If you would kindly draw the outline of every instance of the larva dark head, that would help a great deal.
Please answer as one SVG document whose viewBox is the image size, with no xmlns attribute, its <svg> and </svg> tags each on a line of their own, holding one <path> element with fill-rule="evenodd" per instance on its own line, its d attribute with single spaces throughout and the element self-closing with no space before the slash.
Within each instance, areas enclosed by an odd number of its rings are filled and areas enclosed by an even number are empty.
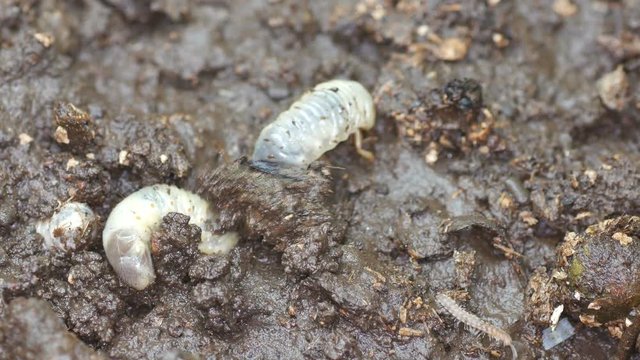
<svg viewBox="0 0 640 360">
<path fill-rule="evenodd" d="M 269 126 L 262 131 L 258 140 L 257 140 L 252 159 L 254 163 L 273 164 L 278 164 L 279 168 L 292 167 L 306 168 L 309 164 L 306 158 L 304 149 L 299 142 L 291 141 L 284 141 L 277 132 L 279 129 Z"/>
<path fill-rule="evenodd" d="M 240 162 L 244 165 L 245 164 L 254 169 L 267 174 L 277 174 L 280 169 L 280 164 L 275 162 L 258 160 L 256 161 L 252 161 L 251 160 Z"/>
<path fill-rule="evenodd" d="M 152 283 L 155 279 L 154 271 L 149 247 L 133 229 L 123 229 L 114 232 L 105 247 L 105 252 L 110 263 L 120 278 L 130 286 L 138 290 L 142 290 Z"/>
<path fill-rule="evenodd" d="M 281 178 L 299 181 L 303 180 L 307 174 L 306 169 L 301 169 L 296 167 L 292 167 L 284 166 L 282 164 L 266 161 L 249 161 L 248 166 L 253 169 L 262 172 L 266 174 L 277 176 Z"/>
</svg>

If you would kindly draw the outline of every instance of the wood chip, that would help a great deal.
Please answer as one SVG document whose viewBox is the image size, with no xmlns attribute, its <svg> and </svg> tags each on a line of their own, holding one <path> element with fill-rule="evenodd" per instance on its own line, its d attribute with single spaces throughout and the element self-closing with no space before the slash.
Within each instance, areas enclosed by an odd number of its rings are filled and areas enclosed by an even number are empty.
<svg viewBox="0 0 640 360">
<path fill-rule="evenodd" d="M 589 211 L 579 212 L 575 217 L 575 220 L 580 220 L 594 216 L 593 215 L 593 213 Z"/>
<path fill-rule="evenodd" d="M 420 337 L 424 335 L 424 331 L 404 327 L 399 329 L 398 333 L 400 336 L 415 337 Z"/>
<path fill-rule="evenodd" d="M 524 256 L 520 253 L 509 247 L 504 246 L 498 243 L 493 243 L 493 246 L 499 250 L 503 252 L 506 257 L 522 257 Z"/>
<path fill-rule="evenodd" d="M 401 323 L 404 324 L 407 322 L 407 308 L 403 306 L 400 309 L 399 314 L 399 318 Z"/>
</svg>

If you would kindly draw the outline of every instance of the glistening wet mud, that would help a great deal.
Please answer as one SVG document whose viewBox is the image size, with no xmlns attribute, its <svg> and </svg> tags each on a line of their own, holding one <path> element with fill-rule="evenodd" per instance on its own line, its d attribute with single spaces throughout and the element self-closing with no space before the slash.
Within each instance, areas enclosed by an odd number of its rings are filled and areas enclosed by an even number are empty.
<svg viewBox="0 0 640 360">
<path fill-rule="evenodd" d="M 474 336 L 434 302 L 435 293 L 446 292 L 470 311 L 510 333 L 522 358 L 612 358 L 622 337 L 627 350 L 618 356 L 637 356 L 631 333 L 638 303 L 634 286 L 620 290 L 620 282 L 635 281 L 635 274 L 620 271 L 637 268 L 638 229 L 630 219 L 640 211 L 640 84 L 640 4 L 636 1 L 547 0 L 539 2 L 497 1 L 252 1 L 9 0 L 0 2 L 0 358 L 39 359 L 57 353 L 72 358 L 315 358 L 510 358 L 509 349 L 490 339 Z M 129 193 L 156 182 L 174 184 L 200 194 L 222 209 L 222 225 L 240 231 L 241 243 L 226 257 L 197 253 L 197 227 L 189 226 L 181 214 L 168 214 L 155 235 L 157 282 L 140 292 L 122 284 L 105 258 L 99 231 L 86 232 L 79 248 L 69 253 L 48 249 L 34 227 L 66 202 L 85 202 L 100 217 L 95 228 L 101 230 L 112 208 Z M 373 94 L 378 112 L 376 127 L 365 135 L 364 147 L 376 155 L 373 163 L 359 157 L 350 141 L 341 144 L 301 175 L 264 174 L 237 159 L 251 154 L 260 130 L 308 89 L 333 77 L 359 80 Z M 544 352 L 540 337 L 553 309 L 562 303 L 577 335 Z M 594 301 L 622 294 L 625 301 L 614 303 Z"/>
</svg>

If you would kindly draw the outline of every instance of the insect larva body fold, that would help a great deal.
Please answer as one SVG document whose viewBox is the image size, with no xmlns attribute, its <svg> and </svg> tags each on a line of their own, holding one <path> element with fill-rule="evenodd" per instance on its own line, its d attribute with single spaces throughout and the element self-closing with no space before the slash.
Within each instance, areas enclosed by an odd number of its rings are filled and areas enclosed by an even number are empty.
<svg viewBox="0 0 640 360">
<path fill-rule="evenodd" d="M 360 129 L 368 130 L 373 127 L 375 119 L 375 110 L 372 97 L 368 91 L 358 82 L 346 80 L 332 80 L 317 85 L 314 89 L 306 93 L 287 110 L 280 114 L 275 121 L 265 127 L 257 140 L 252 159 L 258 161 L 277 163 L 283 166 L 305 167 L 354 133 Z"/>
<path fill-rule="evenodd" d="M 145 288 L 155 280 L 155 275 L 151 255 L 151 248 L 150 244 L 152 233 L 158 229 L 164 215 L 170 212 L 181 213 L 190 217 L 190 223 L 200 226 L 202 233 L 199 248 L 204 253 L 227 253 L 236 245 L 238 238 L 233 234 L 215 235 L 209 231 L 208 225 L 216 222 L 217 214 L 212 211 L 207 201 L 192 193 L 173 186 L 159 184 L 143 188 L 131 194 L 120 202 L 112 211 L 108 218 L 103 231 L 103 246 L 108 259 L 113 268 L 123 281 L 135 289 L 141 290 Z"/>
<path fill-rule="evenodd" d="M 63 205 L 48 219 L 36 222 L 36 231 L 43 237 L 45 248 L 52 250 L 61 250 L 67 252 L 77 250 L 88 245 L 87 243 L 91 230 L 97 222 L 97 218 L 94 214 L 92 210 L 87 204 L 75 202 L 70 202 Z"/>
</svg>

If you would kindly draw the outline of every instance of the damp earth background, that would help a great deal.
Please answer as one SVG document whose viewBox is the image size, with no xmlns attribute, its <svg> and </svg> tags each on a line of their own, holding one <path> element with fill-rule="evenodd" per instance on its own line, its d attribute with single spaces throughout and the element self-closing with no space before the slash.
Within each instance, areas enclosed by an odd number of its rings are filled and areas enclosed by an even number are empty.
<svg viewBox="0 0 640 360">
<path fill-rule="evenodd" d="M 583 316 L 581 304 L 567 304 L 564 314 L 576 328 L 576 336 L 545 352 L 539 337 L 563 292 L 544 297 L 552 276 L 568 275 L 580 289 L 608 288 L 608 281 L 638 281 L 637 276 L 618 277 L 615 269 L 636 268 L 637 257 L 616 254 L 640 243 L 640 232 L 632 217 L 602 225 L 606 219 L 640 214 L 640 1 L 559 0 L 527 1 L 355 1 L 3 0 L 0 6 L 0 359 L 34 359 L 57 356 L 79 359 L 315 358 L 510 358 L 509 348 L 470 333 L 434 302 L 435 293 L 447 292 L 470 311 L 511 333 L 522 358 L 612 358 L 631 306 L 610 323 L 599 326 Z M 261 129 L 313 85 L 336 77 L 358 80 L 373 93 L 378 113 L 376 127 L 366 134 L 364 146 L 376 154 L 373 164 L 358 156 L 350 140 L 329 152 L 291 189 L 290 178 L 262 175 L 234 160 L 250 154 Z M 126 195 L 154 183 L 172 183 L 225 205 L 226 222 L 243 230 L 239 246 L 227 256 L 205 256 L 196 251 L 200 230 L 180 214 L 168 213 L 156 235 L 154 261 L 159 281 L 141 293 L 120 282 L 105 258 L 100 234 L 110 210 Z M 86 202 L 99 217 L 75 250 L 47 251 L 34 226 L 66 201 Z M 563 258 L 582 243 L 610 235 L 608 227 L 621 244 L 603 246 L 592 266 L 606 269 L 583 285 Z M 291 207 L 308 221 L 280 217 Z M 575 258 L 590 262 L 590 252 L 578 247 Z M 265 212 L 238 215 L 254 204 Z M 555 251 L 560 244 L 571 245 L 569 253 Z M 257 184 L 282 191 L 265 194 Z"/>
</svg>

